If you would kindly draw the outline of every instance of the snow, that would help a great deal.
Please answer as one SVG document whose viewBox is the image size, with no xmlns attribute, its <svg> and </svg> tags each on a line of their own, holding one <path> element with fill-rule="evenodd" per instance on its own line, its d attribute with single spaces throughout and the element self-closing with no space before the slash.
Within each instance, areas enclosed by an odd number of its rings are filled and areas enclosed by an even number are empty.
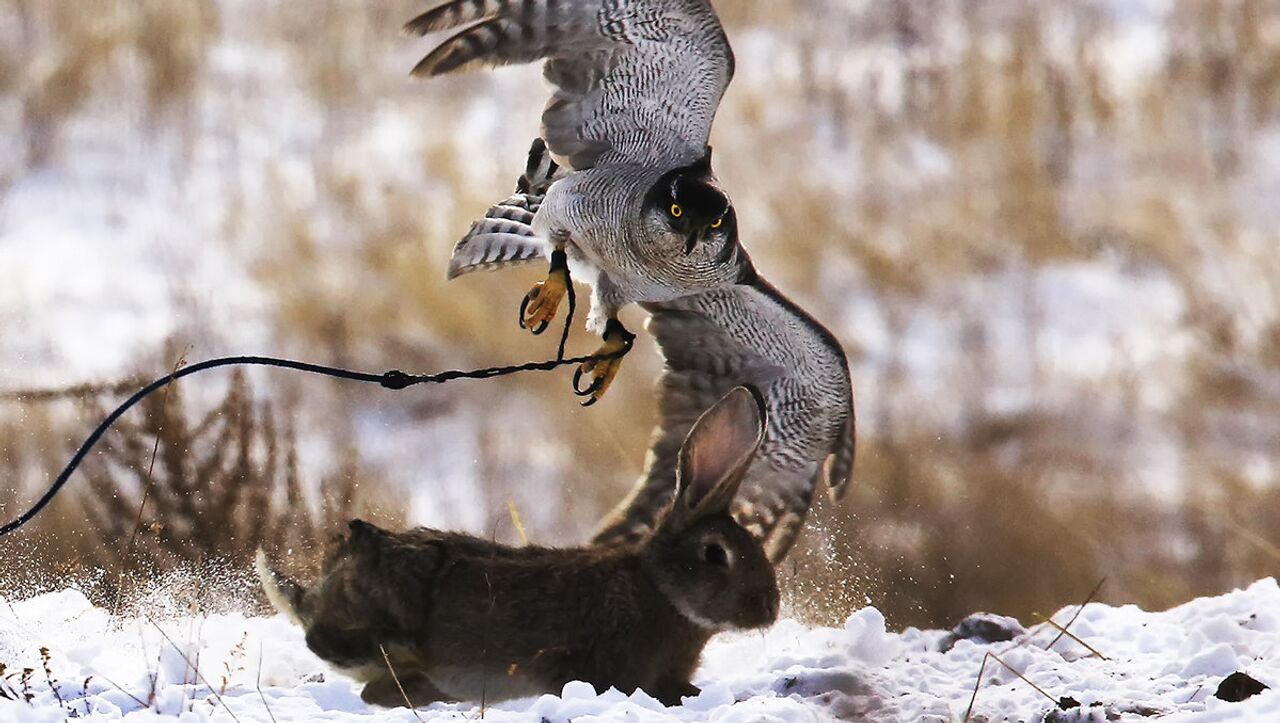
<svg viewBox="0 0 1280 723">
<path fill-rule="evenodd" d="M 1237 704 L 1213 696 L 1222 679 L 1238 670 L 1271 687 L 1280 686 L 1280 584 L 1268 578 L 1240 591 L 1196 600 L 1162 613 L 1095 603 L 1061 609 L 1053 618 L 1085 643 L 1062 637 L 1049 625 L 1034 625 L 1004 643 L 961 639 L 945 653 L 939 651 L 947 631 L 887 631 L 885 618 L 871 606 L 854 612 L 841 627 L 811 627 L 786 619 L 764 632 L 721 635 L 708 646 L 695 681 L 703 693 L 668 709 L 643 692 L 595 691 L 588 683 L 569 683 L 559 694 L 487 705 L 485 721 L 623 721 L 641 723 L 676 721 L 950 721 L 964 720 L 981 669 L 982 679 L 969 720 L 1054 721 L 1138 720 L 1157 714 L 1169 721 L 1275 720 L 1280 714 L 1280 694 L 1271 689 Z M 236 612 L 190 615 L 152 601 L 153 614 L 113 617 L 71 589 L 0 604 L 0 657 L 7 669 L 0 693 L 21 698 L 21 669 L 32 668 L 25 687 L 32 701 L 0 699 L 1 721 L 58 721 L 70 716 L 91 720 L 201 721 L 392 721 L 476 719 L 482 712 L 473 704 L 435 704 L 416 711 L 369 708 L 359 699 L 359 685 L 331 669 L 305 649 L 301 630 L 282 617 L 251 617 Z M 1061 712 L 1047 696 L 1078 700 L 1082 705 Z M 46 676 L 39 648 L 48 647 L 50 676 Z"/>
<path fill-rule="evenodd" d="M 393 183 L 442 200 L 423 228 L 438 236 L 452 234 L 448 201 L 508 177 L 512 158 L 520 158 L 545 97 L 534 68 L 513 69 L 440 86 L 413 86 L 402 78 L 423 47 L 402 42 L 368 71 L 388 86 L 356 97 L 377 105 L 335 140 L 325 136 L 326 109 L 299 86 L 286 48 L 268 45 L 251 27 L 262 18 L 245 0 L 222 1 L 224 31 L 212 46 L 205 80 L 193 94 L 194 146 L 188 159 L 169 127 L 138 123 L 131 95 L 104 91 L 61 140 L 61 150 L 43 167 L 15 178 L 0 210 L 0 317 L 5 330 L 0 368 L 6 388 L 117 378 L 194 314 L 182 306 L 192 303 L 230 350 L 256 352 L 273 349 L 268 295 L 254 276 L 255 249 L 274 237 L 274 214 L 317 206 L 316 155 L 358 178 L 362 204 L 378 215 L 378 189 Z M 484 718 L 497 721 L 794 721 L 857 717 L 890 721 L 961 721 L 989 651 L 1054 697 L 1071 696 L 1088 706 L 1062 712 L 1055 720 L 1139 719 L 1144 709 L 1177 721 L 1280 720 L 1280 694 L 1269 692 L 1235 705 L 1212 697 L 1220 679 L 1240 669 L 1273 687 L 1280 684 L 1280 592 L 1274 580 L 1160 613 L 1090 604 L 1070 628 L 1108 660 L 1065 638 L 1048 650 L 1055 632 L 1042 627 L 1006 643 L 960 642 L 944 654 L 937 649 L 947 631 L 890 631 L 874 607 L 857 611 L 840 627 L 809 627 L 787 619 L 763 633 L 719 637 L 709 646 L 696 681 L 705 691 L 678 709 L 665 709 L 650 697 L 569 684 L 561 695 L 492 705 Z M 308 653 L 299 630 L 278 617 L 260 618 L 227 611 L 194 615 L 160 606 L 148 617 L 112 617 L 72 589 L 0 603 L 0 692 L 22 691 L 25 667 L 33 705 L 0 698 L 0 721 L 62 721 L 73 713 L 94 720 L 417 720 L 411 712 L 371 710 L 360 701 L 357 686 Z M 937 349 L 959 349 L 964 328 L 950 308 L 980 309 L 988 322 L 996 390 L 990 406 L 1011 414 L 1029 406 L 1032 393 L 1057 403 L 1131 363 L 1144 410 L 1170 406 L 1190 342 L 1180 330 L 1188 302 L 1171 280 L 1111 258 L 963 278 L 935 285 L 918 311 L 907 311 L 905 339 L 893 339 L 877 300 L 843 256 L 819 268 L 834 298 L 847 298 L 841 335 L 859 346 L 860 416 L 876 418 L 878 379 L 901 343 L 915 399 L 939 400 L 927 412 L 943 417 L 967 355 L 938 355 Z M 474 484 L 475 420 L 460 415 L 431 423 L 448 445 L 422 445 L 423 429 L 387 411 L 354 410 L 362 453 L 412 471 L 412 519 L 482 530 L 489 518 Z M 745 28 L 735 40 L 740 68 L 730 96 L 800 85 L 804 74 L 887 111 L 901 111 L 903 78 L 915 52 L 868 41 L 849 49 L 843 25 L 819 29 L 838 38 L 804 59 L 790 36 Z M 1270 121 L 1252 132 L 1253 161 L 1235 182 L 1243 225 L 1236 243 L 1252 253 L 1210 259 L 1199 272 L 1221 299 L 1243 299 L 1248 315 L 1266 320 L 1273 268 L 1250 260 L 1268 258 L 1277 206 L 1256 201 L 1280 194 L 1280 130 Z M 1109 0 L 1117 24 L 1096 48 L 1114 96 L 1140 98 L 1171 52 L 1162 24 L 1174 5 L 1168 0 Z M 872 174 L 843 117 L 817 113 L 805 163 L 812 175 L 854 196 Z M 1052 702 L 989 658 L 973 711 L 975 720 L 1042 720 Z M 944 147 L 923 134 L 883 160 L 902 198 L 953 181 L 959 165 Z M 1137 457 L 1136 474 L 1174 505 L 1166 480 L 1177 479 L 1178 449 L 1154 442 Z M 454 136 L 458 148 L 487 148 L 445 180 L 422 169 L 432 137 Z M 1082 146 L 1078 183 L 1115 188 L 1115 148 Z M 518 448 L 531 479 L 556 480 L 564 459 L 526 456 L 566 454 L 562 445 L 533 444 Z M 794 106 L 767 102 L 754 125 L 766 140 L 792 132 Z M 956 21 L 930 46 L 939 61 L 960 63 L 970 38 Z M 560 510 L 516 498 L 534 529 L 553 529 Z M 757 240 L 778 232 L 766 203 L 745 209 Z M 434 706 L 419 713 L 428 720 L 476 719 L 476 705 Z M 1049 392 L 1031 387 L 1027 346 L 1057 383 Z M 464 91 L 469 101 L 450 109 L 457 120 L 436 118 L 432 104 Z M 1241 454 L 1254 479 L 1270 477 L 1270 456 Z M 321 240 L 345 237 L 322 212 L 312 219 Z M 246 228 L 234 233 L 225 228 L 247 198 Z M 0 113 L 16 128 L 18 103 L 0 97 Z M 40 647 L 47 646 L 56 693 L 44 675 Z M 1025 318 L 1040 313 L 1037 337 L 1028 340 Z M 1061 37 L 1053 36 L 1055 54 L 1075 52 Z M 1064 625 L 1078 609 L 1070 606 L 1053 617 Z M 431 246 L 437 263 L 450 245 Z M 534 500 L 546 485 L 524 486 Z M 1202 215 L 1181 210 L 1190 226 Z"/>
</svg>

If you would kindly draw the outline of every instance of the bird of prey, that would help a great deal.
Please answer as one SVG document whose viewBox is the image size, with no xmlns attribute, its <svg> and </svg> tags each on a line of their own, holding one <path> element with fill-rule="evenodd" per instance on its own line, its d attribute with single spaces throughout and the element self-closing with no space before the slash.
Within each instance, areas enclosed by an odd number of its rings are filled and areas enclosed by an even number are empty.
<svg viewBox="0 0 1280 723">
<path fill-rule="evenodd" d="M 537 333 L 545 329 L 569 283 L 567 269 L 594 287 L 591 327 L 605 333 L 604 353 L 629 345 L 631 336 L 615 318 L 620 307 L 635 300 L 651 314 L 647 327 L 657 340 L 667 365 L 659 384 L 659 417 L 642 476 L 629 496 L 603 521 L 594 539 L 601 545 L 642 539 L 672 499 L 680 444 L 699 415 L 736 386 L 751 383 L 763 393 L 769 418 L 765 439 L 735 502 L 735 516 L 764 542 L 771 561 L 780 562 L 794 544 L 820 483 L 837 499 L 846 491 L 854 463 L 855 423 L 848 363 L 834 336 L 760 277 L 739 241 L 735 210 L 710 171 L 709 127 L 733 71 L 733 56 L 709 0 L 455 0 L 428 11 L 405 26 L 417 35 L 464 26 L 417 65 L 416 75 L 437 75 L 468 67 L 547 60 L 543 73 L 556 89 L 542 116 L 542 139 L 535 140 L 515 194 L 490 208 L 454 250 L 449 276 L 551 258 L 551 272 L 525 298 L 520 321 Z M 592 402 L 604 392 L 618 367 L 615 363 L 586 369 L 596 378 L 586 391 Z"/>
<path fill-rule="evenodd" d="M 601 522 L 593 541 L 603 544 L 622 544 L 644 539 L 674 497 L 674 478 L 680 446 L 697 418 L 734 387 L 750 383 L 765 397 L 768 423 L 764 440 L 735 501 L 734 517 L 762 541 L 771 560 L 780 563 L 794 543 L 807 516 L 816 489 L 821 483 L 837 501 L 847 488 L 853 468 L 855 445 L 853 394 L 846 356 L 834 335 L 760 276 L 745 250 L 738 251 L 738 276 L 731 284 L 665 301 L 640 304 L 650 315 L 645 327 L 655 338 L 666 363 L 658 387 L 658 420 L 647 455 L 644 473 L 629 495 Z M 535 139 L 528 166 L 512 197 L 491 209 L 479 224 L 491 238 L 493 254 L 482 262 L 496 268 L 537 258 L 520 256 L 548 180 L 558 173 Z"/>
<path fill-rule="evenodd" d="M 435 76 L 466 69 L 545 60 L 544 77 L 556 88 L 541 117 L 541 143 L 535 145 L 525 186 L 517 195 L 493 207 L 455 248 L 449 271 L 450 278 L 475 270 L 550 257 L 549 275 L 525 296 L 520 310 L 520 325 L 540 334 L 554 316 L 572 278 L 593 285 L 588 328 L 604 336 L 597 354 L 617 357 L 584 364 L 575 377 L 575 391 L 593 404 L 609 387 L 634 336 L 618 322 L 618 309 L 632 302 L 661 303 L 735 283 L 750 263 L 740 248 L 733 205 L 711 171 L 709 137 L 713 118 L 733 73 L 733 54 L 710 0 L 450 0 L 409 21 L 405 30 L 416 35 L 461 28 L 433 49 L 412 71 L 416 76 Z"/>
<path fill-rule="evenodd" d="M 836 501 L 845 493 L 852 473 L 855 448 L 855 422 L 850 375 L 846 357 L 833 334 L 756 274 L 750 263 L 738 283 L 667 302 L 641 304 L 651 315 L 645 325 L 656 339 L 666 363 L 658 385 L 658 420 L 647 454 L 645 470 L 628 496 L 601 522 L 593 541 L 602 544 L 633 542 L 647 536 L 673 498 L 680 444 L 699 415 L 734 387 L 743 383 L 755 385 L 765 397 L 768 423 L 764 440 L 735 501 L 733 515 L 762 542 L 771 561 L 779 564 L 797 539 L 820 483 Z"/>
</svg>

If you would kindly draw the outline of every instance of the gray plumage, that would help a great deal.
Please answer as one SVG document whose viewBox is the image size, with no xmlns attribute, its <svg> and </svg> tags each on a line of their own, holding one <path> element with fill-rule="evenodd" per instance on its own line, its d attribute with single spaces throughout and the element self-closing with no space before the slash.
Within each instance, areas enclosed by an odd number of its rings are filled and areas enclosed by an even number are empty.
<svg viewBox="0 0 1280 723">
<path fill-rule="evenodd" d="M 703 156 L 716 110 L 733 74 L 733 54 L 715 12 L 707 0 L 456 0 L 439 5 L 406 24 L 406 31 L 419 35 L 470 25 L 440 44 L 415 67 L 414 74 L 434 76 L 478 66 L 525 63 L 545 59 L 544 75 L 556 89 L 542 115 L 543 136 L 557 161 L 575 171 L 598 165 L 633 164 L 668 169 L 691 164 Z"/>
<path fill-rule="evenodd" d="M 643 539 L 673 497 L 670 479 L 680 443 L 699 413 L 737 384 L 752 383 L 763 391 L 771 420 L 760 458 L 753 464 L 734 510 L 736 518 L 764 542 L 773 562 L 781 561 L 794 543 L 820 483 L 838 498 L 847 487 L 854 456 L 853 398 L 846 356 L 829 332 L 759 277 L 739 242 L 736 213 L 711 173 L 708 140 L 716 109 L 733 73 L 732 51 L 708 0 L 459 0 L 435 8 L 409 23 L 408 30 L 421 34 L 470 24 L 431 52 L 414 71 L 432 76 L 462 68 L 546 60 L 544 74 L 556 89 L 541 118 L 544 143 L 536 140 L 517 194 L 490 209 L 455 249 L 450 276 L 532 260 L 548 252 L 553 232 L 568 231 L 568 262 L 575 278 L 595 287 L 589 326 L 596 329 L 628 302 L 640 302 L 652 315 L 649 324 L 668 365 L 659 386 L 659 418 L 643 476 L 630 495 L 603 523 L 595 540 L 604 543 Z"/>
<path fill-rule="evenodd" d="M 781 562 L 793 545 L 807 516 L 817 486 L 825 486 L 833 499 L 841 499 L 851 478 L 855 448 L 855 421 L 852 389 L 846 356 L 833 334 L 760 277 L 745 254 L 738 283 L 660 303 L 642 304 L 651 315 L 647 327 L 657 340 L 666 365 L 658 385 L 659 417 L 647 455 L 645 472 L 626 499 L 601 523 L 594 540 L 601 543 L 634 542 L 646 536 L 673 494 L 670 482 L 680 444 L 701 411 L 738 384 L 749 383 L 763 391 L 770 421 L 760 457 L 751 468 L 734 509 L 735 518 L 762 541 L 771 560 Z"/>
<path fill-rule="evenodd" d="M 414 74 L 432 76 L 475 67 L 545 60 L 544 76 L 556 88 L 542 115 L 541 135 L 549 156 L 561 166 L 531 209 L 528 196 L 517 195 L 491 208 L 456 247 L 449 276 L 535 259 L 538 250 L 549 256 L 553 238 L 564 240 L 573 277 L 594 286 L 589 326 L 597 331 L 627 303 L 663 301 L 734 282 L 738 272 L 737 234 L 730 201 L 711 175 L 708 141 L 715 113 L 733 72 L 733 55 L 717 16 L 707 0 L 455 0 L 429 10 L 405 26 L 416 35 L 462 27 L 419 62 Z M 530 161 L 542 152 L 536 145 Z"/>
<path fill-rule="evenodd" d="M 845 354 L 832 334 L 761 278 L 752 274 L 740 284 L 664 303 L 643 305 L 652 315 L 646 326 L 658 343 L 667 365 L 659 383 L 659 420 L 653 434 L 644 472 L 632 491 L 601 524 L 593 541 L 608 544 L 644 539 L 673 496 L 670 478 L 680 444 L 703 408 L 740 383 L 755 385 L 764 395 L 768 424 L 764 442 L 740 490 L 732 512 L 739 522 L 761 540 L 771 560 L 779 563 L 792 547 L 806 519 L 816 488 L 822 484 L 837 501 L 844 495 L 852 473 L 855 448 L 855 421 L 851 383 Z"/>
</svg>

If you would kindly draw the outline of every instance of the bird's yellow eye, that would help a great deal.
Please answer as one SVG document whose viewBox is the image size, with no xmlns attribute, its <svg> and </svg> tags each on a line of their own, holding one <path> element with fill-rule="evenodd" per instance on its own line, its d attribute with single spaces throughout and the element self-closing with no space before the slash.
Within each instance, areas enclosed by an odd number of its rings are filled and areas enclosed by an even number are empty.
<svg viewBox="0 0 1280 723">
<path fill-rule="evenodd" d="M 683 215 L 683 211 L 682 207 L 678 204 L 673 204 L 670 208 L 670 213 L 672 217 L 677 218 L 681 217 Z"/>
<path fill-rule="evenodd" d="M 709 226 L 712 229 L 719 229 L 723 225 L 724 217 L 722 216 Z"/>
</svg>

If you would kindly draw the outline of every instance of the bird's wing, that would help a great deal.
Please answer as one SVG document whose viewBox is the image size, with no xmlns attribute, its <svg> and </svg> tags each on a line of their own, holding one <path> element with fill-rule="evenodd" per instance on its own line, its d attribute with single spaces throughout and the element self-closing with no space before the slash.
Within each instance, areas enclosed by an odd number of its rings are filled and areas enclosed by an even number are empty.
<svg viewBox="0 0 1280 723">
<path fill-rule="evenodd" d="M 606 163 L 631 163 L 671 169 L 692 164 L 704 156 L 713 119 L 733 72 L 733 55 L 717 15 L 708 0 L 452 0 L 423 13 L 405 26 L 408 32 L 421 35 L 436 31 L 463 28 L 431 51 L 414 69 L 414 74 L 432 76 L 467 68 L 532 62 L 545 59 L 544 75 L 556 88 L 542 116 L 542 134 L 555 157 L 573 171 Z"/>
<path fill-rule="evenodd" d="M 659 420 L 652 438 L 643 475 L 626 499 L 603 521 L 594 539 L 602 544 L 644 539 L 673 497 L 677 453 L 695 419 L 732 388 L 745 382 L 756 385 L 764 394 L 768 416 L 765 439 L 735 502 L 734 516 L 759 538 L 774 562 L 782 561 L 794 542 L 810 509 L 815 489 L 822 482 L 837 500 L 846 490 L 853 467 L 855 428 L 852 389 L 846 357 L 833 335 L 764 280 L 754 276 L 747 281 L 731 287 L 680 298 L 671 302 L 645 305 L 652 315 L 647 324 L 667 362 L 659 384 Z"/>
</svg>

